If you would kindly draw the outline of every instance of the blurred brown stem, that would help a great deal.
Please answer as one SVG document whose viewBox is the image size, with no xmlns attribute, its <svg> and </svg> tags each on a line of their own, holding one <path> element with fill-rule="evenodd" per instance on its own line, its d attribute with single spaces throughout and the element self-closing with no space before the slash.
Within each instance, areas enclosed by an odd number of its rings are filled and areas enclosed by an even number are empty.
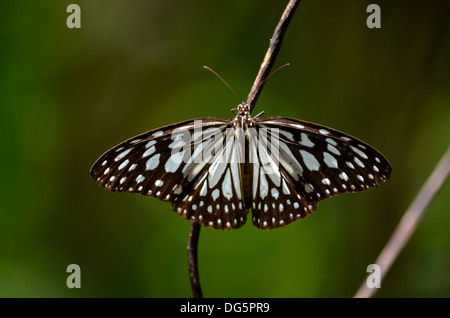
<svg viewBox="0 0 450 318">
<path fill-rule="evenodd" d="M 246 102 L 250 107 L 252 111 L 260 94 L 264 86 L 265 81 L 270 74 L 271 69 L 274 63 L 282 43 L 282 40 L 289 23 L 294 13 L 296 8 L 301 1 L 302 0 L 290 0 L 277 26 L 270 41 L 270 44 L 260 68 L 256 78 Z"/>
<path fill-rule="evenodd" d="M 187 251 L 188 249 L 188 264 L 191 286 L 194 298 L 203 298 L 201 287 L 199 279 L 198 264 L 197 252 L 198 248 L 198 242 L 200 231 L 201 225 L 192 221 L 191 224 Z"/>
<path fill-rule="evenodd" d="M 384 248 L 375 262 L 375 264 L 379 265 L 381 270 L 381 281 L 385 277 L 391 266 L 398 256 L 414 232 L 426 209 L 432 199 L 447 178 L 450 171 L 450 146 L 428 179 L 402 218 L 399 224 Z M 368 298 L 373 296 L 377 289 L 368 287 L 365 280 L 354 297 L 357 298 Z"/>
</svg>

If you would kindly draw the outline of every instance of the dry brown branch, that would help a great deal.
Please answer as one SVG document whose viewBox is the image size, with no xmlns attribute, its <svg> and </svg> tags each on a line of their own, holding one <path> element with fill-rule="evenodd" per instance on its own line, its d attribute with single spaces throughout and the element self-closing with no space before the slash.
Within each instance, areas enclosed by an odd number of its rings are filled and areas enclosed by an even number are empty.
<svg viewBox="0 0 450 318">
<path fill-rule="evenodd" d="M 251 111 L 253 109 L 260 94 L 264 86 L 265 81 L 270 74 L 271 69 L 274 64 L 276 58 L 282 43 L 283 38 L 289 23 L 294 13 L 296 8 L 301 1 L 299 0 L 290 0 L 278 24 L 270 41 L 270 44 L 262 63 L 259 71 L 256 78 L 246 102 L 251 107 Z"/>
<path fill-rule="evenodd" d="M 432 199 L 447 178 L 450 170 L 450 146 L 428 179 L 410 206 L 405 213 L 396 229 L 374 263 L 380 266 L 381 272 L 381 281 L 385 277 L 394 261 L 396 260 L 399 254 L 407 243 L 414 232 L 426 209 Z M 357 298 L 368 298 L 373 296 L 378 288 L 368 288 L 365 280 L 354 297 Z"/>
</svg>

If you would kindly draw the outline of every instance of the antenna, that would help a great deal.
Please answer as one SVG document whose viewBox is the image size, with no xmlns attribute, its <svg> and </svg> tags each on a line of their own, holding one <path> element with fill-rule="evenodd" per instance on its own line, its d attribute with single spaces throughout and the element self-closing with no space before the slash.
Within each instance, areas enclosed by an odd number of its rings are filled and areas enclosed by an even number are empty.
<svg viewBox="0 0 450 318">
<path fill-rule="evenodd" d="M 243 101 L 241 97 L 236 93 L 226 81 L 213 70 L 209 67 L 208 66 L 204 66 L 202 67 L 208 70 L 220 79 L 234 94 L 234 95 L 238 97 L 241 103 L 243 103 Z"/>
<path fill-rule="evenodd" d="M 270 74 L 267 78 L 263 80 L 261 84 L 265 83 L 271 76 L 280 70 L 285 67 L 290 66 L 290 63 L 287 63 L 279 67 L 271 73 Z"/>
</svg>

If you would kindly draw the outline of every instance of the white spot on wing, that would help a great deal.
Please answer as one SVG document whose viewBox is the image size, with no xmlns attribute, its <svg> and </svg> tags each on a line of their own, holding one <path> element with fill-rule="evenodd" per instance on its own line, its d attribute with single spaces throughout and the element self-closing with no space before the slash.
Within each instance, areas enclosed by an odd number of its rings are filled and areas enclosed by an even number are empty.
<svg viewBox="0 0 450 318">
<path fill-rule="evenodd" d="M 300 150 L 300 153 L 302 157 L 307 168 L 311 171 L 315 170 L 319 170 L 320 164 L 314 156 L 310 153 L 306 151 L 302 150 Z"/>
<path fill-rule="evenodd" d="M 339 174 L 339 178 L 340 178 L 345 181 L 348 181 L 349 179 L 348 175 L 344 172 L 342 172 Z"/>
<path fill-rule="evenodd" d="M 337 148 L 330 144 L 327 144 L 327 149 L 331 152 L 339 156 L 340 154 L 341 156 L 341 154 Z"/>
<path fill-rule="evenodd" d="M 225 197 L 229 200 L 232 198 L 232 188 L 230 171 L 228 168 L 224 179 L 222 183 L 222 192 Z"/>
<path fill-rule="evenodd" d="M 142 158 L 145 158 L 149 156 L 155 152 L 155 147 L 153 146 L 151 147 L 145 151 L 143 155 L 142 154 Z"/>
<path fill-rule="evenodd" d="M 223 155 L 219 155 L 215 160 L 211 166 L 209 168 L 209 174 L 208 179 L 209 183 L 209 187 L 212 188 L 216 185 L 222 176 L 227 166 L 227 164 L 224 159 L 222 161 Z"/>
<path fill-rule="evenodd" d="M 136 139 L 132 141 L 131 140 L 130 144 L 134 144 L 138 143 L 143 139 Z"/>
<path fill-rule="evenodd" d="M 148 142 L 145 147 L 147 149 L 154 145 L 155 143 L 156 145 L 156 140 L 152 140 Z"/>
<path fill-rule="evenodd" d="M 122 170 L 124 168 L 128 165 L 129 161 L 127 158 L 126 160 L 122 162 L 120 166 L 119 165 L 118 170 Z"/>
<path fill-rule="evenodd" d="M 316 145 L 310 141 L 308 137 L 305 133 L 301 133 L 301 139 L 300 144 L 305 146 L 308 147 L 313 147 Z"/>
<path fill-rule="evenodd" d="M 151 157 L 151 158 L 147 160 L 146 165 L 146 170 L 152 170 L 156 168 L 159 164 L 160 154 L 155 154 L 155 155 Z"/>
<path fill-rule="evenodd" d="M 166 172 L 171 173 L 176 172 L 181 164 L 184 153 L 182 150 L 181 152 L 174 154 L 172 154 L 165 164 L 165 168 Z"/>
<path fill-rule="evenodd" d="M 354 162 L 359 166 L 363 168 L 366 166 L 362 163 L 364 162 L 362 162 L 356 157 L 354 157 Z"/>
<path fill-rule="evenodd" d="M 252 138 L 251 148 L 250 153 L 250 162 L 253 163 L 253 177 L 252 188 L 253 198 L 255 198 L 257 192 L 259 181 L 260 168 L 258 155 L 257 152 L 257 147 L 255 142 L 253 142 L 254 138 Z"/>
<path fill-rule="evenodd" d="M 203 185 L 200 191 L 200 196 L 206 196 L 207 192 L 207 183 L 206 179 L 203 183 Z"/>
<path fill-rule="evenodd" d="M 133 148 L 133 147 L 130 148 L 122 152 L 114 159 L 116 162 L 120 160 L 128 154 Z"/>
<path fill-rule="evenodd" d="M 289 195 L 290 193 L 290 191 L 286 184 L 285 179 L 283 179 L 282 184 L 283 193 L 286 195 Z"/>
<path fill-rule="evenodd" d="M 237 198 L 240 199 L 242 198 L 241 189 L 240 178 L 238 164 L 239 163 L 237 147 L 237 143 L 236 140 L 233 144 L 232 148 L 231 161 L 230 165 L 231 175 L 233 182 Z"/>
<path fill-rule="evenodd" d="M 267 196 L 269 189 L 268 183 L 264 173 L 261 173 L 260 176 L 260 197 L 263 199 Z"/>
<path fill-rule="evenodd" d="M 136 183 L 139 183 L 145 180 L 145 177 L 141 175 L 137 175 L 139 176 L 136 178 Z"/>
<path fill-rule="evenodd" d="M 357 154 L 361 157 L 365 159 L 368 159 L 368 157 L 364 152 L 357 148 L 351 145 L 349 147 Z"/>
<path fill-rule="evenodd" d="M 277 189 L 276 188 L 272 188 L 271 191 L 272 198 L 273 197 L 274 197 L 276 201 L 278 199 L 279 195 L 279 193 Z"/>
<path fill-rule="evenodd" d="M 217 189 L 215 189 L 212 193 L 211 195 L 214 201 L 219 197 L 220 193 L 221 192 Z"/>
<path fill-rule="evenodd" d="M 328 152 L 324 152 L 324 161 L 327 166 L 331 168 L 338 168 L 338 163 L 336 159 L 330 154 Z"/>
<path fill-rule="evenodd" d="M 337 142 L 334 140 L 330 138 L 326 138 L 326 140 L 325 138 L 326 142 L 334 146 L 337 146 Z"/>
</svg>

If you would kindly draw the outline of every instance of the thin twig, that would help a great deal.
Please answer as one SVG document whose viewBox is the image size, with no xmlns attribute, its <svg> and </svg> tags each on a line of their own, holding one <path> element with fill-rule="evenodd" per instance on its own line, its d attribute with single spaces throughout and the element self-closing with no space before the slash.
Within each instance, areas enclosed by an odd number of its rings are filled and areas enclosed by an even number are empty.
<svg viewBox="0 0 450 318">
<path fill-rule="evenodd" d="M 298 4 L 299 4 L 301 0 L 290 0 L 275 30 L 271 40 L 270 45 L 262 63 L 259 71 L 247 100 L 247 103 L 253 108 L 262 90 L 266 80 L 269 75 L 281 45 L 282 40 L 285 32 Z M 198 239 L 201 226 L 199 224 L 192 222 L 190 232 L 188 246 L 188 254 L 189 272 L 193 294 L 195 298 L 203 298 L 199 279 L 197 256 Z"/>
<path fill-rule="evenodd" d="M 301 1 L 302 0 L 290 0 L 278 24 L 270 41 L 270 45 L 267 51 L 249 95 L 246 102 L 250 107 L 252 111 L 260 94 L 264 86 L 266 79 L 269 75 L 278 53 L 281 46 L 282 40 L 289 23 L 294 13 L 296 8 Z"/>
<path fill-rule="evenodd" d="M 428 179 L 402 218 L 399 224 L 386 245 L 380 254 L 375 263 L 380 266 L 381 271 L 380 276 L 381 281 L 385 277 L 391 266 L 414 232 L 429 203 L 447 178 L 450 171 L 450 146 Z M 369 288 L 365 280 L 354 297 L 357 298 L 368 298 L 374 295 L 378 288 Z"/>
<path fill-rule="evenodd" d="M 192 221 L 190 231 L 187 252 L 188 250 L 188 263 L 191 286 L 194 298 L 203 298 L 201 287 L 199 279 L 198 265 L 197 256 L 198 242 L 200 231 L 201 225 Z"/>
</svg>

